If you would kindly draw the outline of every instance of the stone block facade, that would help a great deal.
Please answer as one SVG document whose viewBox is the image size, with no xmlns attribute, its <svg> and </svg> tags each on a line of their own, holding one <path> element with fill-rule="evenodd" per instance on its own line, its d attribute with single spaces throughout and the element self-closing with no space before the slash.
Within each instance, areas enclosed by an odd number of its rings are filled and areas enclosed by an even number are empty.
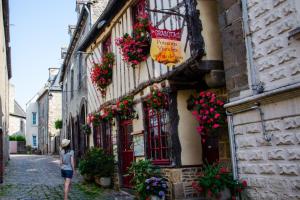
<svg viewBox="0 0 300 200">
<path fill-rule="evenodd" d="M 299 41 L 289 38 L 290 31 L 300 26 L 299 19 L 299 14 L 300 10 L 297 10 L 296 3 L 297 5 L 297 0 L 265 0 L 267 1 L 250 0 L 248 6 L 249 18 L 250 22 L 249 25 L 253 49 L 253 58 L 254 66 L 257 68 L 259 80 L 264 83 L 265 91 L 269 91 L 279 87 L 297 82 L 299 82 L 300 74 L 300 45 Z"/>
<path fill-rule="evenodd" d="M 265 114 L 271 117 L 265 120 L 266 133 L 271 135 L 271 141 L 269 142 L 263 139 L 262 124 L 256 121 L 253 113 L 253 117 L 242 123 L 242 116 L 235 116 L 235 127 L 234 131 L 237 144 L 237 150 L 238 170 L 240 178 L 247 180 L 250 187 L 247 191 L 247 195 L 252 199 L 300 199 L 300 193 L 299 187 L 300 179 L 300 150 L 299 146 L 300 142 L 300 119 L 299 106 L 295 107 L 291 104 L 291 100 L 286 100 L 278 103 L 278 106 L 285 107 L 289 110 L 295 110 L 294 112 L 290 112 L 288 116 L 282 116 L 280 112 L 278 113 L 267 106 L 261 106 Z M 300 106 L 300 98 L 295 99 Z"/>
</svg>

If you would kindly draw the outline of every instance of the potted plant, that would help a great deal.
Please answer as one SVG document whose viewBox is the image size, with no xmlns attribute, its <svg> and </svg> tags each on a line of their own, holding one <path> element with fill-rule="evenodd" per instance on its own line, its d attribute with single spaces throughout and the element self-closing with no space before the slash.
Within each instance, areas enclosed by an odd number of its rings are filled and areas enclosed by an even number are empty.
<svg viewBox="0 0 300 200">
<path fill-rule="evenodd" d="M 133 67 L 137 65 L 142 62 L 147 60 L 147 55 L 149 54 L 150 46 L 150 32 L 148 16 L 146 14 L 138 17 L 138 22 L 134 25 L 133 29 L 133 33 L 134 34 L 130 35 L 127 33 L 124 34 L 123 37 L 116 39 L 116 45 L 119 46 L 124 61 L 131 64 Z"/>
<path fill-rule="evenodd" d="M 211 165 L 207 164 L 205 165 L 202 172 L 199 175 L 199 177 L 197 181 L 192 184 L 193 188 L 197 190 L 198 192 L 203 193 L 207 197 L 211 199 L 214 199 L 225 200 L 229 198 L 235 199 L 247 186 L 247 182 L 245 180 L 243 181 L 234 180 L 231 172 L 227 166 L 223 163 L 215 163 Z"/>
<path fill-rule="evenodd" d="M 112 82 L 112 78 L 114 59 L 114 54 L 110 52 L 111 53 L 106 53 L 102 58 L 102 62 L 100 63 L 94 63 L 94 65 L 91 72 L 91 78 L 92 82 L 96 85 L 99 91 L 101 92 L 102 96 L 105 96 L 106 94 L 106 87 Z"/>
<path fill-rule="evenodd" d="M 103 187 L 108 187 L 110 186 L 112 181 L 111 180 L 112 177 L 114 172 L 114 156 L 105 152 L 104 150 L 100 149 L 99 152 L 99 154 L 95 161 L 96 165 L 95 174 L 95 179 L 96 183 L 97 183 Z"/>
<path fill-rule="evenodd" d="M 224 106 L 224 101 L 221 100 L 217 98 L 216 94 L 210 91 L 201 91 L 197 96 L 193 96 L 191 100 L 192 106 L 193 104 L 194 109 L 192 113 L 198 121 L 199 125 L 197 128 L 197 132 L 201 135 L 202 143 L 205 143 L 206 139 L 210 133 L 210 135 L 211 135 L 226 124 L 226 116 Z"/>
<path fill-rule="evenodd" d="M 166 179 L 158 177 L 152 177 L 150 178 L 145 180 L 146 191 L 148 195 L 148 196 L 147 200 L 164 200 L 166 195 L 167 189 L 168 188 Z"/>
<path fill-rule="evenodd" d="M 85 134 L 89 135 L 91 133 L 91 129 L 90 125 L 87 124 L 83 124 L 81 127 L 82 132 Z"/>
<path fill-rule="evenodd" d="M 100 153 L 101 153 L 99 148 L 92 148 L 88 150 L 84 156 L 79 162 L 79 171 L 82 176 L 83 174 L 84 179 L 89 182 L 92 181 L 96 172 L 97 164 L 95 161 L 98 157 Z"/>
<path fill-rule="evenodd" d="M 152 177 L 160 177 L 160 169 L 152 165 L 151 161 L 149 160 L 140 160 L 132 163 L 128 170 L 128 176 L 131 175 L 132 177 L 131 183 L 133 184 L 133 187 L 135 191 L 141 200 L 145 200 L 149 197 L 150 193 L 149 194 L 150 190 L 148 192 L 147 189 L 147 185 L 146 180 Z"/>
<path fill-rule="evenodd" d="M 116 111 L 119 115 L 122 120 L 132 119 L 137 118 L 136 112 L 133 107 L 133 98 L 132 96 L 129 96 L 125 97 L 119 101 L 117 101 L 116 106 Z"/>
<path fill-rule="evenodd" d="M 168 97 L 167 93 L 165 91 L 159 90 L 157 86 L 155 86 L 151 92 L 146 98 L 146 102 L 149 107 L 156 110 L 164 109 L 168 108 L 169 104 Z"/>
</svg>

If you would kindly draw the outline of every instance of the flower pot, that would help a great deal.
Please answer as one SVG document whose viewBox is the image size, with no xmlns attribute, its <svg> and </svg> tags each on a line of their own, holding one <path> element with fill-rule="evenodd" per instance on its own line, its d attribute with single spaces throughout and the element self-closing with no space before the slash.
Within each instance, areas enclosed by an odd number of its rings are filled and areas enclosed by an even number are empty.
<svg viewBox="0 0 300 200">
<path fill-rule="evenodd" d="M 111 184 L 111 177 L 101 177 L 100 180 L 100 185 L 103 187 L 109 187 Z"/>
<path fill-rule="evenodd" d="M 223 189 L 221 192 L 220 190 L 220 194 L 219 198 L 211 198 L 211 200 L 224 200 L 231 199 L 231 193 L 229 189 L 227 188 Z"/>
<path fill-rule="evenodd" d="M 165 197 L 163 197 L 161 198 L 155 195 L 151 195 L 150 198 L 150 200 L 165 200 Z"/>
<path fill-rule="evenodd" d="M 94 178 L 92 175 L 83 174 L 85 175 L 83 175 L 84 181 L 88 182 L 92 182 Z"/>
</svg>

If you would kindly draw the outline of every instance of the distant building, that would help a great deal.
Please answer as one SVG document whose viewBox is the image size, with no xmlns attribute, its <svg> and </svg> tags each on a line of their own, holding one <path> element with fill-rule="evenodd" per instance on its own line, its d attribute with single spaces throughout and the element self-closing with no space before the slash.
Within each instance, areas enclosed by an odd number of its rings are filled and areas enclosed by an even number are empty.
<svg viewBox="0 0 300 200">
<path fill-rule="evenodd" d="M 37 116 L 38 114 L 38 149 L 44 154 L 49 154 L 58 153 L 58 149 L 60 141 L 60 131 L 55 129 L 55 121 L 61 119 L 61 109 L 62 111 L 61 102 L 61 89 L 59 84 L 58 79 L 60 73 L 59 69 L 53 68 L 49 68 L 49 78 L 48 83 L 37 98 L 38 111 Z"/>
<path fill-rule="evenodd" d="M 7 133 L 8 135 L 9 113 L 9 80 L 12 76 L 11 65 L 10 47 L 9 42 L 10 42 L 9 31 L 9 0 L 2 0 L 0 3 L 0 49 L 1 47 L 0 56 L 0 183 L 3 183 L 3 178 L 4 166 L 8 159 L 8 140 Z"/>
<path fill-rule="evenodd" d="M 15 99 L 15 89 L 14 85 L 10 84 L 10 89 L 9 94 L 10 92 L 9 107 L 9 130 L 8 134 L 11 136 L 12 135 L 21 135 L 25 136 L 26 124 L 26 114 L 25 112 Z"/>
<path fill-rule="evenodd" d="M 35 95 L 28 103 L 27 101 L 26 108 L 26 145 L 30 145 L 31 147 L 36 148 L 38 147 L 38 105 L 37 99 L 40 93 L 40 92 L 45 91 L 42 89 L 39 93 L 35 94 Z"/>
</svg>

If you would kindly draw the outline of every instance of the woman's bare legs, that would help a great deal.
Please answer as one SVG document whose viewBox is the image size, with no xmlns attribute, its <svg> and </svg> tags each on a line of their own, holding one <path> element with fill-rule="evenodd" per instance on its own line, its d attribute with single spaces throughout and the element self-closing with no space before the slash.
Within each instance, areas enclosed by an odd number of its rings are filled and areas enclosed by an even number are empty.
<svg viewBox="0 0 300 200">
<path fill-rule="evenodd" d="M 64 184 L 64 200 L 68 200 L 68 194 L 70 190 L 71 180 L 70 178 L 66 178 Z"/>
</svg>

